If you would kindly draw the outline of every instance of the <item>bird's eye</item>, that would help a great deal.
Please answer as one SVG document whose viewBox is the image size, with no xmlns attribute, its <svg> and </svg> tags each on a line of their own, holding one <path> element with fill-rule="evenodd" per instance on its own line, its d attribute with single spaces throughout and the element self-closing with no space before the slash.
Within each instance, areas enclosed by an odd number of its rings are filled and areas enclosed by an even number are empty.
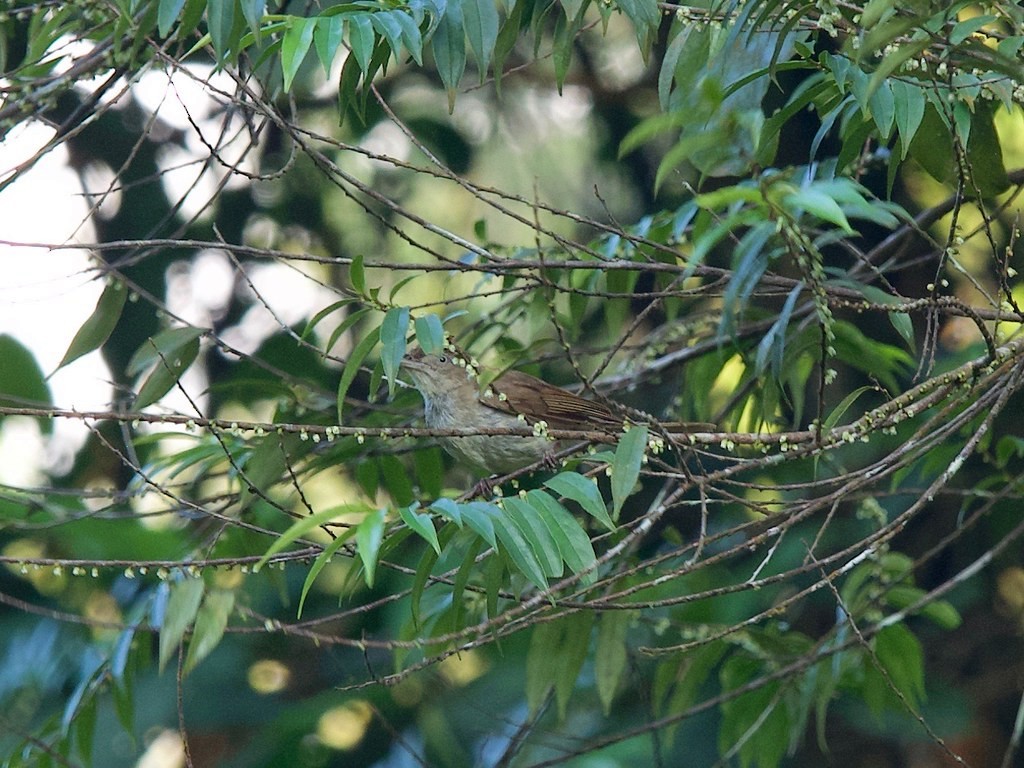
<svg viewBox="0 0 1024 768">
<path fill-rule="evenodd" d="M 438 358 L 439 362 L 444 363 L 448 361 L 446 356 L 442 355 L 441 354 Z"/>
</svg>

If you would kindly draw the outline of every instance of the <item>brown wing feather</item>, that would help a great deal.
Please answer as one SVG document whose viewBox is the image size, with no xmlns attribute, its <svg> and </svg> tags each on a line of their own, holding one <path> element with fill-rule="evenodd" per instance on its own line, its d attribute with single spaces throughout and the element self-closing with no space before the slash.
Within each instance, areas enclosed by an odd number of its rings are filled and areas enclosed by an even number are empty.
<svg viewBox="0 0 1024 768">
<path fill-rule="evenodd" d="M 587 423 L 620 428 L 623 420 L 602 404 L 586 399 L 524 373 L 509 370 L 490 386 L 495 393 L 494 397 L 481 399 L 486 405 L 511 414 L 522 415 L 531 424 L 543 420 L 552 428 L 573 429 L 585 428 Z"/>
</svg>

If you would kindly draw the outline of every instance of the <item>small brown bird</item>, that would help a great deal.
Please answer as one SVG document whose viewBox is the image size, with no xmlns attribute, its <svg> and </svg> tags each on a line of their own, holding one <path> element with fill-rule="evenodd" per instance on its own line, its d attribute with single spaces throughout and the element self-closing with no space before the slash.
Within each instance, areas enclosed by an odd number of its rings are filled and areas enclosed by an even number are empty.
<svg viewBox="0 0 1024 768">
<path fill-rule="evenodd" d="M 403 362 L 423 398 L 426 424 L 432 428 L 510 428 L 544 424 L 547 428 L 588 431 L 606 431 L 612 435 L 619 433 L 628 420 L 600 403 L 586 399 L 523 372 L 506 371 L 481 390 L 479 374 L 465 355 L 452 346 L 429 356 L 419 349 L 409 352 Z M 441 441 L 447 451 L 458 459 L 491 473 L 508 473 L 540 460 L 558 449 L 559 445 L 542 436 L 492 435 L 476 435 L 463 437 L 442 437 Z M 690 432 L 705 425 L 684 425 Z"/>
</svg>

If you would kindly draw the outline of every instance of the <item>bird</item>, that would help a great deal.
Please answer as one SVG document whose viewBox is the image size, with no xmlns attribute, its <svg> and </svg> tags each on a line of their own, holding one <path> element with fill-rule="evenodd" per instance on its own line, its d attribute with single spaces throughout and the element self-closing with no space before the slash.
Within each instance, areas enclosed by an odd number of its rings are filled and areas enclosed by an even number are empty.
<svg viewBox="0 0 1024 768">
<path fill-rule="evenodd" d="M 480 371 L 467 355 L 450 343 L 438 352 L 428 353 L 414 347 L 402 360 L 424 402 L 424 418 L 428 427 L 438 429 L 458 428 L 477 429 L 535 427 L 536 435 L 476 435 L 439 438 L 449 454 L 474 468 L 493 474 L 507 474 L 552 456 L 559 446 L 543 434 L 548 429 L 603 431 L 615 436 L 632 421 L 602 403 L 587 399 L 529 374 L 513 370 L 503 372 L 482 388 Z M 705 425 L 675 423 L 672 431 L 694 431 Z"/>
</svg>

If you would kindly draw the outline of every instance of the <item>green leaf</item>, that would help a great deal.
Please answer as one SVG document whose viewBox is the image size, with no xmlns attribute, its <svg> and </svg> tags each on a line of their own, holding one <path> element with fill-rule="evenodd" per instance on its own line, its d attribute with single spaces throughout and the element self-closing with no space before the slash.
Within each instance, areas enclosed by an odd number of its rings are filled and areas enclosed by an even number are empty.
<svg viewBox="0 0 1024 768">
<path fill-rule="evenodd" d="M 337 396 L 337 407 L 338 423 L 343 424 L 343 414 L 345 397 L 352 382 L 359 371 L 363 361 L 371 350 L 378 342 L 380 334 L 380 327 L 371 330 L 364 336 L 352 351 L 346 361 L 339 384 Z"/>
<path fill-rule="evenodd" d="M 576 688 L 576 682 L 589 652 L 591 634 L 596 615 L 593 611 L 584 610 L 563 616 L 560 620 L 562 624 L 562 650 L 560 656 L 560 662 L 554 674 L 556 700 L 560 719 L 564 721 L 570 696 Z"/>
<path fill-rule="evenodd" d="M 518 526 L 510 520 L 504 511 L 495 509 L 497 513 L 491 515 L 495 533 L 503 551 L 523 575 L 538 588 L 547 589 L 548 584 L 544 569 L 538 561 L 531 546 L 521 533 Z M 465 519 L 469 522 L 469 517 L 464 515 Z"/>
<path fill-rule="evenodd" d="M 315 50 L 326 75 L 330 75 L 331 68 L 338 49 L 342 43 L 344 32 L 344 17 L 340 15 L 326 17 L 319 17 L 316 22 L 313 38 Z"/>
<path fill-rule="evenodd" d="M 439 352 L 444 348 L 445 336 L 440 318 L 435 313 L 417 317 L 414 324 L 417 341 L 425 353 L 432 354 Z"/>
<path fill-rule="evenodd" d="M 455 523 L 458 528 L 462 528 L 463 524 L 462 517 L 459 504 L 453 500 L 448 498 L 441 498 L 434 501 L 428 508 Z"/>
<path fill-rule="evenodd" d="M 879 662 L 887 672 L 891 682 L 903 695 L 912 707 L 917 707 L 925 693 L 923 660 L 923 652 L 920 642 L 905 625 L 895 624 L 880 631 L 873 640 L 873 646 Z"/>
<path fill-rule="evenodd" d="M 616 531 L 616 525 L 609 516 L 603 499 L 597 486 L 593 481 L 573 472 L 564 472 L 544 482 L 545 486 L 564 497 L 577 502 L 585 511 L 596 519 L 610 531 Z"/>
<path fill-rule="evenodd" d="M 302 613 L 308 593 L 320 572 L 326 565 L 330 563 L 336 553 L 356 532 L 356 527 L 350 527 L 332 541 L 315 559 L 304 581 L 297 610 L 297 618 L 301 618 Z"/>
<path fill-rule="evenodd" d="M 894 102 L 894 115 L 896 127 L 900 137 L 900 159 L 904 160 L 923 118 L 926 104 L 926 98 L 921 88 L 901 80 L 892 80 L 890 84 L 893 92 Z"/>
<path fill-rule="evenodd" d="M 380 338 L 382 347 L 381 360 L 384 372 L 388 382 L 389 398 L 393 397 L 396 386 L 397 377 L 406 349 L 406 339 L 408 331 L 410 312 L 409 307 L 394 307 L 388 310 L 381 325 Z"/>
<path fill-rule="evenodd" d="M 363 307 L 350 312 L 338 325 L 331 333 L 329 338 L 323 348 L 323 354 L 328 355 L 341 337 L 357 324 L 373 310 L 367 307 Z"/>
<path fill-rule="evenodd" d="M 74 719 L 74 735 L 77 752 L 86 765 L 90 765 L 93 753 L 95 731 L 98 705 L 98 697 L 90 696 L 78 710 Z"/>
<path fill-rule="evenodd" d="M 768 332 L 759 343 L 755 359 L 755 369 L 758 375 L 763 375 L 771 365 L 772 374 L 777 378 L 781 376 L 784 357 L 786 332 L 797 300 L 804 288 L 801 282 L 792 289 L 777 318 Z"/>
<path fill-rule="evenodd" d="M 326 317 L 338 310 L 346 307 L 356 300 L 350 298 L 334 302 L 316 313 L 306 324 L 300 338 L 304 340 L 308 339 L 314 328 Z"/>
<path fill-rule="evenodd" d="M 234 26 L 235 12 L 238 0 L 208 0 L 206 10 L 207 20 L 210 38 L 218 61 L 222 62 L 226 59 L 232 48 L 232 31 Z"/>
<path fill-rule="evenodd" d="M 635 611 L 621 610 L 610 610 L 600 615 L 596 646 L 594 656 L 596 686 L 605 714 L 609 712 L 627 664 L 627 649 L 626 640 L 629 626 L 634 617 Z"/>
<path fill-rule="evenodd" d="M 892 311 L 887 313 L 890 322 L 903 339 L 910 349 L 914 349 L 915 339 L 912 321 L 909 314 L 905 312 Z M 857 285 L 856 287 L 871 303 L 897 306 L 902 304 L 902 299 L 891 295 L 877 286 L 867 285 Z"/>
<path fill-rule="evenodd" d="M 540 517 L 555 543 L 564 562 L 573 573 L 586 573 L 581 580 L 581 584 L 588 585 L 594 583 L 597 578 L 596 570 L 590 570 L 596 561 L 596 556 L 591 542 L 584 529 L 569 512 L 550 495 L 543 490 L 535 489 L 527 493 L 527 502 L 540 513 Z"/>
<path fill-rule="evenodd" d="M 499 17 L 494 0 L 462 0 L 461 7 L 463 18 L 463 27 L 467 38 L 476 58 L 480 72 L 480 80 L 483 81 L 486 75 L 499 31 Z"/>
<path fill-rule="evenodd" d="M 363 564 L 365 581 L 368 587 L 373 587 L 378 555 L 383 541 L 386 516 L 384 509 L 380 509 L 373 512 L 369 512 L 359 524 L 356 531 L 356 543 L 359 556 Z"/>
<path fill-rule="evenodd" d="M 449 112 L 453 110 L 456 91 L 464 73 L 466 61 L 466 43 L 462 17 L 461 4 L 456 0 L 447 3 L 444 14 L 441 18 L 431 40 L 432 49 L 438 74 L 448 94 Z"/>
<path fill-rule="evenodd" d="M 721 143 L 721 137 L 714 131 L 703 131 L 682 137 L 665 155 L 660 162 L 656 173 L 655 184 L 655 191 L 659 189 L 669 175 L 680 165 L 684 162 L 691 159 L 696 153 L 712 148 Z"/>
<path fill-rule="evenodd" d="M 158 33 L 160 37 L 167 37 L 171 28 L 177 20 L 185 4 L 185 0 L 160 0 L 158 8 Z"/>
<path fill-rule="evenodd" d="M 11 336 L 7 334 L 0 334 L 0 406 L 11 407 L 47 407 L 52 405 L 52 397 L 42 370 L 31 351 Z M 52 429 L 52 420 L 41 416 L 37 421 L 42 432 L 49 433 Z M 0 414 L 0 422 L 5 417 Z"/>
<path fill-rule="evenodd" d="M 422 66 L 422 51 L 423 41 L 419 26 L 409 13 L 402 10 L 389 11 L 400 28 L 403 42 L 416 64 Z M 398 50 L 394 52 L 398 57 Z"/>
<path fill-rule="evenodd" d="M 537 713 L 553 686 L 555 691 L 560 721 L 565 719 L 569 698 L 575 689 L 577 679 L 588 654 L 594 618 L 594 612 L 585 610 L 562 615 L 556 619 L 535 625 L 532 632 L 526 664 L 525 694 L 530 715 Z"/>
<path fill-rule="evenodd" d="M 554 680 L 559 667 L 562 648 L 562 634 L 561 619 L 535 624 L 531 632 L 529 648 L 526 659 L 525 678 L 525 697 L 530 717 L 534 717 L 544 703 L 554 684 Z"/>
<path fill-rule="evenodd" d="M 247 509 L 254 499 L 259 498 L 260 493 L 266 494 L 274 484 L 280 481 L 289 463 L 300 456 L 300 448 L 303 442 L 298 434 L 284 434 L 268 434 L 260 438 L 245 462 L 239 485 L 239 509 Z M 217 453 L 222 455 L 222 449 L 216 444 Z"/>
<path fill-rule="evenodd" d="M 106 285 L 91 315 L 78 330 L 57 367 L 59 369 L 82 356 L 99 348 L 109 337 L 120 318 L 128 293 L 123 284 L 115 280 L 109 280 Z"/>
<path fill-rule="evenodd" d="M 854 233 L 845 215 L 836 200 L 819 189 L 807 187 L 795 191 L 785 196 L 784 201 L 787 207 L 807 212 L 825 221 L 835 224 L 848 233 Z"/>
<path fill-rule="evenodd" d="M 652 40 L 661 20 L 661 13 L 656 0 L 617 0 L 617 5 L 632 22 L 634 26 L 639 46 L 642 54 L 646 60 Z"/>
<path fill-rule="evenodd" d="M 258 42 L 260 40 L 261 28 L 261 24 L 266 8 L 266 0 L 240 0 L 240 5 L 242 14 L 252 33 Z"/>
<path fill-rule="evenodd" d="M 132 376 L 136 375 L 152 366 L 160 364 L 174 356 L 191 342 L 204 334 L 204 329 L 189 326 L 169 329 L 160 332 L 143 342 L 129 360 L 126 366 L 126 373 Z"/>
<path fill-rule="evenodd" d="M 362 72 L 367 73 L 375 42 L 375 37 L 372 24 L 368 13 L 354 13 L 347 16 L 349 32 L 349 43 L 352 53 L 359 65 Z"/>
<path fill-rule="evenodd" d="M 235 594 L 233 590 L 215 589 L 207 593 L 198 612 L 183 669 L 186 674 L 193 669 L 220 643 L 235 601 Z"/>
<path fill-rule="evenodd" d="M 353 258 L 349 267 L 349 279 L 353 289 L 359 296 L 366 298 L 368 294 L 365 275 L 364 258 L 362 254 L 358 254 Z"/>
<path fill-rule="evenodd" d="M 886 142 L 891 136 L 895 113 L 895 101 L 894 94 L 889 80 L 882 80 L 872 95 L 869 102 L 872 115 L 879 132 L 880 137 Z"/>
<path fill-rule="evenodd" d="M 163 332 L 145 342 L 133 357 L 148 360 L 155 357 L 152 369 L 140 387 L 133 405 L 139 410 L 155 402 L 165 395 L 178 381 L 183 373 L 188 369 L 198 356 L 200 349 L 199 335 L 204 333 L 203 329 L 181 328 Z"/>
<path fill-rule="evenodd" d="M 468 502 L 458 506 L 460 517 L 465 524 L 492 547 L 497 547 L 497 542 L 494 520 L 503 515 L 502 510 L 492 504 L 484 502 Z"/>
<path fill-rule="evenodd" d="M 160 628 L 158 657 L 160 671 L 164 669 L 167 663 L 177 650 L 186 630 L 193 624 L 205 590 L 205 582 L 200 578 L 185 577 L 170 586 L 170 595 Z"/>
<path fill-rule="evenodd" d="M 613 501 L 612 519 L 618 520 L 619 514 L 625 501 L 632 493 L 637 482 L 647 446 L 648 428 L 642 425 L 632 427 L 620 438 L 611 468 L 611 485 Z"/>
<path fill-rule="evenodd" d="M 529 544 L 546 577 L 557 578 L 563 574 L 563 563 L 556 544 L 548 528 L 542 520 L 537 510 L 520 497 L 510 497 L 503 500 L 503 507 L 507 519 L 511 521 Z"/>
<path fill-rule="evenodd" d="M 441 551 L 433 521 L 429 514 L 415 512 L 418 503 L 398 508 L 399 515 L 408 527 L 429 543 L 439 556 Z"/>
<path fill-rule="evenodd" d="M 301 518 L 294 523 L 274 541 L 254 567 L 255 572 L 261 569 L 273 556 L 282 551 L 293 542 L 309 533 L 314 529 L 332 521 L 340 516 L 362 513 L 367 513 L 367 505 L 358 503 L 352 503 L 335 506 Z"/>
<path fill-rule="evenodd" d="M 369 15 L 372 26 L 387 44 L 396 59 L 400 58 L 402 46 L 402 28 L 395 16 L 406 15 L 399 11 L 384 11 L 375 13 Z"/>
<path fill-rule="evenodd" d="M 290 90 L 293 80 L 306 56 L 313 39 L 317 24 L 317 20 L 313 18 L 291 17 L 287 28 L 282 38 L 281 55 L 281 62 L 285 93 Z"/>
</svg>

